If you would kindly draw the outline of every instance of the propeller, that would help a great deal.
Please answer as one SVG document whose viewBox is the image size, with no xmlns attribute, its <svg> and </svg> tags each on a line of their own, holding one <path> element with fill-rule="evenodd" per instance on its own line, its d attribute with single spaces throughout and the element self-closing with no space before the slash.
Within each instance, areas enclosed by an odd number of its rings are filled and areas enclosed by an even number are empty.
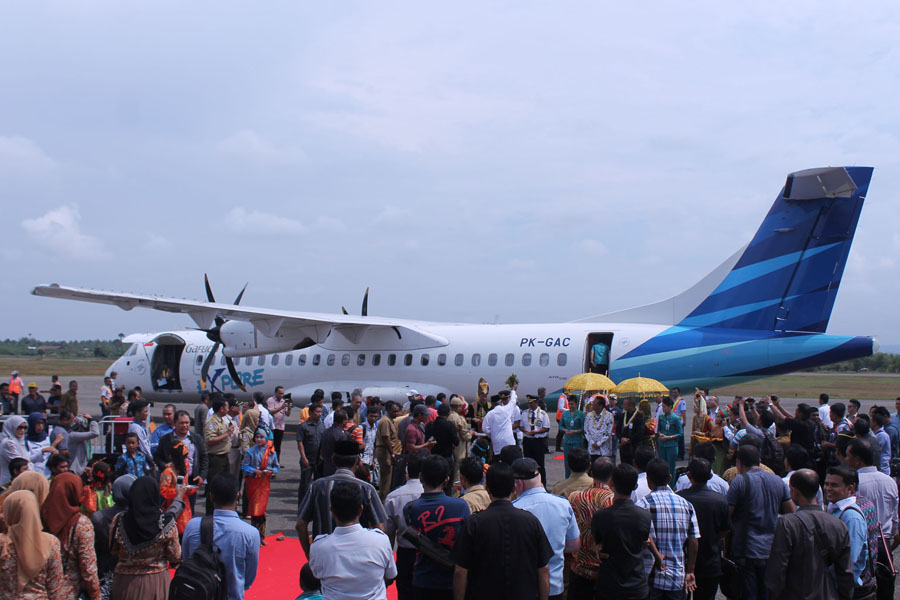
<svg viewBox="0 0 900 600">
<path fill-rule="evenodd" d="M 221 337 L 221 327 L 228 321 L 220 316 L 215 316 L 215 326 L 211 329 L 205 330 L 208 339 L 215 343 L 204 362 L 201 368 L 201 386 L 205 389 L 208 378 L 208 373 L 214 359 L 215 354 L 223 343 Z M 242 391 L 246 392 L 246 389 L 242 382 L 231 357 L 225 356 L 225 361 L 228 372 L 234 382 Z M 207 298 L 210 303 L 216 303 L 209 280 L 205 273 L 204 278 L 205 287 Z M 245 284 L 234 301 L 234 305 L 239 305 L 248 284 Z"/>
<path fill-rule="evenodd" d="M 361 309 L 361 316 L 367 316 L 368 308 L 367 310 L 368 303 L 369 289 L 367 286 L 364 296 Z M 342 314 L 349 315 L 349 313 L 346 308 L 342 305 Z"/>
</svg>

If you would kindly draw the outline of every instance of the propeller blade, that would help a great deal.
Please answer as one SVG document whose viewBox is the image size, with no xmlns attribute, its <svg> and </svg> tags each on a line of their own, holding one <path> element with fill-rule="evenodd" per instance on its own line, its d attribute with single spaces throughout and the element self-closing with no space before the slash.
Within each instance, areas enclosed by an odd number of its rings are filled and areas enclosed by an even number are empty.
<svg viewBox="0 0 900 600">
<path fill-rule="evenodd" d="M 367 287 L 364 297 L 362 305 L 361 314 L 363 317 L 367 316 L 367 308 L 369 292 L 369 288 Z"/>
<path fill-rule="evenodd" d="M 240 292 L 236 298 L 234 302 L 234 305 L 239 305 L 243 295 L 247 288 L 248 284 L 249 283 L 245 283 L 245 284 Z"/>
<path fill-rule="evenodd" d="M 216 342 L 204 362 L 201 368 L 201 387 L 205 389 L 208 376 L 209 369 L 214 359 L 215 354 L 219 347 L 220 347 L 220 343 Z"/>
<path fill-rule="evenodd" d="M 349 315 L 349 313 L 345 307 L 343 305 L 342 308 L 342 313 L 345 315 Z"/>
<path fill-rule="evenodd" d="M 226 355 L 226 366 L 234 384 L 238 386 L 241 390 L 245 392 L 247 391 L 241 380 L 239 375 L 231 358 Z"/>
<path fill-rule="evenodd" d="M 204 280 L 206 293 L 208 301 L 215 304 L 215 300 L 207 274 L 204 274 Z"/>
</svg>

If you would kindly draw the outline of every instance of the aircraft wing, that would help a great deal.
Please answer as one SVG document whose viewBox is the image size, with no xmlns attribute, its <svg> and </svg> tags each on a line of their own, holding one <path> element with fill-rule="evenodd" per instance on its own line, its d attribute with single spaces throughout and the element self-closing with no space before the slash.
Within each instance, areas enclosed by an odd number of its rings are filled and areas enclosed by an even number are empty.
<svg viewBox="0 0 900 600">
<path fill-rule="evenodd" d="M 437 345 L 445 345 L 449 342 L 443 337 L 425 331 L 412 322 L 396 319 L 378 317 L 276 310 L 152 295 L 146 295 L 79 288 L 64 286 L 55 283 L 34 287 L 32 294 L 38 296 L 113 305 L 125 310 L 130 310 L 140 307 L 173 313 L 187 314 L 196 324 L 199 329 L 209 330 L 218 316 L 230 321 L 242 321 L 251 323 L 259 332 L 268 337 L 275 337 L 283 330 L 294 330 L 317 333 L 309 337 L 318 342 L 324 341 L 330 331 L 335 330 L 352 343 L 361 338 L 365 331 L 379 329 L 392 329 L 399 339 L 404 332 L 413 337 L 425 338 Z"/>
</svg>

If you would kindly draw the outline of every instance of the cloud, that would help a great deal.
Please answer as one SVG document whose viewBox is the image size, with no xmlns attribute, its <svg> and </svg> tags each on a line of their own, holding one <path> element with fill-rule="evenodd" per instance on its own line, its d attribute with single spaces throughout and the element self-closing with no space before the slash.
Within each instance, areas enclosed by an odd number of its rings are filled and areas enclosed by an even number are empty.
<svg viewBox="0 0 900 600">
<path fill-rule="evenodd" d="M 55 165 L 54 161 L 33 141 L 25 137 L 17 136 L 0 136 L 0 174 L 16 172 L 34 173 L 46 171 Z"/>
<path fill-rule="evenodd" d="M 219 153 L 231 156 L 251 163 L 271 165 L 287 165 L 304 163 L 307 159 L 305 154 L 301 150 L 277 147 L 255 132 L 250 130 L 242 130 L 225 139 L 217 144 L 216 149 Z"/>
<path fill-rule="evenodd" d="M 149 252 L 160 253 L 165 253 L 172 249 L 173 245 L 171 241 L 166 237 L 150 233 L 144 245 L 144 249 Z"/>
<path fill-rule="evenodd" d="M 81 232 L 80 227 L 80 214 L 76 205 L 64 205 L 50 211 L 39 217 L 22 220 L 21 225 L 32 242 L 50 251 L 58 256 L 78 260 L 94 260 L 111 258 L 111 254 L 103 248 L 101 241 L 97 238 Z"/>
<path fill-rule="evenodd" d="M 576 251 L 594 256 L 603 256 L 608 253 L 608 249 L 602 242 L 592 239 L 583 239 L 573 245 Z"/>
<path fill-rule="evenodd" d="M 408 209 L 389 204 L 384 206 L 380 212 L 375 216 L 374 221 L 376 223 L 389 223 L 394 224 L 402 222 L 409 218 L 413 213 Z"/>
<path fill-rule="evenodd" d="M 344 222 L 339 219 L 327 216 L 318 216 L 313 225 L 313 230 L 334 233 L 339 233 L 347 231 L 348 227 Z"/>
<path fill-rule="evenodd" d="M 254 210 L 248 210 L 242 207 L 233 207 L 225 216 L 224 222 L 226 227 L 235 233 L 265 235 L 274 233 L 279 234 L 295 234 L 304 232 L 306 228 L 299 221 L 280 215 Z"/>
</svg>

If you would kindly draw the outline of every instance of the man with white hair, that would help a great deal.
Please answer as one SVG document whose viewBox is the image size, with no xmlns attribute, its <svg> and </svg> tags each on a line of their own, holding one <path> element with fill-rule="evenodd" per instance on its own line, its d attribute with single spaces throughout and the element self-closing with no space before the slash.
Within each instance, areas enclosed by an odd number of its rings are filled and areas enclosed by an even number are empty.
<svg viewBox="0 0 900 600">
<path fill-rule="evenodd" d="M 572 508 L 568 500 L 547 492 L 541 484 L 540 473 L 537 462 L 530 458 L 522 458 L 514 461 L 512 467 L 517 499 L 513 501 L 513 506 L 531 513 L 540 521 L 553 552 L 549 562 L 549 598 L 562 598 L 564 588 L 563 575 L 565 554 L 572 554 L 580 549 L 580 531 Z"/>
</svg>

